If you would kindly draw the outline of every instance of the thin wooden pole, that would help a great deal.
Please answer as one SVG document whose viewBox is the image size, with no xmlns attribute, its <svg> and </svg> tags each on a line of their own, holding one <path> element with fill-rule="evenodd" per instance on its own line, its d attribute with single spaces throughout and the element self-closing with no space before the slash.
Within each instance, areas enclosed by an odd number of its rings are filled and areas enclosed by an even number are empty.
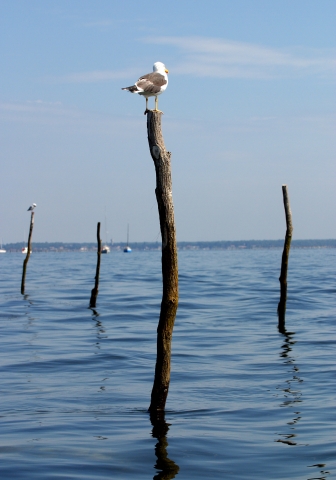
<svg viewBox="0 0 336 480">
<path fill-rule="evenodd" d="M 166 151 L 161 128 L 161 112 L 147 111 L 147 126 L 149 149 L 155 166 L 156 176 L 156 192 L 162 240 L 162 268 L 163 290 L 160 315 L 157 331 L 157 356 L 154 380 L 149 409 L 151 413 L 164 410 L 169 389 L 171 361 L 171 346 L 173 329 L 178 305 L 178 265 L 174 211 L 172 193 L 171 166 L 171 153 Z"/>
<path fill-rule="evenodd" d="M 290 248 L 292 237 L 293 230 L 292 219 L 287 185 L 282 185 L 283 198 L 286 220 L 286 233 L 282 258 L 281 270 L 279 279 L 280 283 L 280 300 L 278 306 L 279 328 L 280 332 L 285 330 L 285 318 L 287 295 L 287 278 L 288 264 Z"/>
<path fill-rule="evenodd" d="M 23 269 L 21 285 L 21 294 L 24 295 L 25 291 L 25 284 L 26 272 L 27 266 L 31 251 L 31 242 L 33 229 L 34 223 L 34 211 L 31 212 L 31 217 L 29 233 L 28 239 L 27 254 L 25 259 L 24 260 L 23 265 Z"/>
<path fill-rule="evenodd" d="M 95 308 L 96 306 L 96 302 L 98 294 L 99 280 L 100 270 L 101 252 L 101 248 L 100 227 L 100 222 L 98 222 L 97 225 L 97 260 L 96 270 L 95 281 L 95 285 L 91 292 L 90 304 L 90 308 Z"/>
</svg>

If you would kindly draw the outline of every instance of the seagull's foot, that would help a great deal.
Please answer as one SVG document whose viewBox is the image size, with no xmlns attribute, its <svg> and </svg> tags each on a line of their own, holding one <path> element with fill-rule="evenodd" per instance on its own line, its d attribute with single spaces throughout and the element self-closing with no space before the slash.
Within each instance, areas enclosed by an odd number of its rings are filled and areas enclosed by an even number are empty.
<svg viewBox="0 0 336 480">
<path fill-rule="evenodd" d="M 144 113 L 144 115 L 145 115 L 150 112 L 153 112 L 160 113 L 164 114 L 165 113 L 159 110 L 160 109 L 156 109 L 150 110 L 151 109 L 146 109 Z"/>
</svg>

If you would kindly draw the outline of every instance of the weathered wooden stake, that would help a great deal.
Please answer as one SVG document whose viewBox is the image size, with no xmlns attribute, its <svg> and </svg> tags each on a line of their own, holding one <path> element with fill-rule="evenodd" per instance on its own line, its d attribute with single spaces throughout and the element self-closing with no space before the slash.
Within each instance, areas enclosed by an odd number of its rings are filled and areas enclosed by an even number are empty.
<svg viewBox="0 0 336 480">
<path fill-rule="evenodd" d="M 98 222 L 97 225 L 97 245 L 98 243 L 97 252 L 97 263 L 96 268 L 95 285 L 91 292 L 90 304 L 90 308 L 95 308 L 96 306 L 96 302 L 98 294 L 99 280 L 100 270 L 101 252 L 101 248 L 100 227 L 100 222 Z"/>
<path fill-rule="evenodd" d="M 34 223 L 34 211 L 31 212 L 31 217 L 29 234 L 28 239 L 27 254 L 25 259 L 24 260 L 23 265 L 23 269 L 21 287 L 21 294 L 24 295 L 25 291 L 25 284 L 26 272 L 27 266 L 31 251 L 31 242 L 33 229 Z"/>
<path fill-rule="evenodd" d="M 171 350 L 172 335 L 178 304 L 178 266 L 176 237 L 172 191 L 171 168 L 171 153 L 166 151 L 161 128 L 161 119 L 162 113 L 158 111 L 147 111 L 147 125 L 149 149 L 155 166 L 156 176 L 156 192 L 162 240 L 162 267 L 163 289 L 160 316 L 157 331 L 157 356 L 154 381 L 149 409 L 151 413 L 164 410 L 168 393 L 170 378 Z"/>
<path fill-rule="evenodd" d="M 279 330 L 282 331 L 285 329 L 285 314 L 286 310 L 287 290 L 287 278 L 288 264 L 289 254 L 292 237 L 293 230 L 292 219 L 292 215 L 290 207 L 287 185 L 282 185 L 284 207 L 285 211 L 286 219 L 286 226 L 287 226 L 282 259 L 281 270 L 279 279 L 280 283 L 280 300 L 278 306 Z"/>
</svg>

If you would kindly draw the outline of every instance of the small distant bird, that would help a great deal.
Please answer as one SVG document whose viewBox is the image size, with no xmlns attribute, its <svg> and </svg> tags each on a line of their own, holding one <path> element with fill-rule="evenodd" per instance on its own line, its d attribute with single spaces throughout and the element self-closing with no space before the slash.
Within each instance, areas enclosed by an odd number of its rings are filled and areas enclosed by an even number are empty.
<svg viewBox="0 0 336 480">
<path fill-rule="evenodd" d="M 30 211 L 35 210 L 33 209 L 37 206 L 36 203 L 33 203 L 28 209 L 27 211 Z"/>
<path fill-rule="evenodd" d="M 144 113 L 146 114 L 148 110 L 148 98 L 154 96 L 155 96 L 155 107 L 154 111 L 160 112 L 158 109 L 158 96 L 165 91 L 168 85 L 168 75 L 169 71 L 162 62 L 156 62 L 153 66 L 153 72 L 140 77 L 138 81 L 133 85 L 129 87 L 122 88 L 122 90 L 127 90 L 132 93 L 138 93 L 146 98 L 146 109 Z"/>
</svg>

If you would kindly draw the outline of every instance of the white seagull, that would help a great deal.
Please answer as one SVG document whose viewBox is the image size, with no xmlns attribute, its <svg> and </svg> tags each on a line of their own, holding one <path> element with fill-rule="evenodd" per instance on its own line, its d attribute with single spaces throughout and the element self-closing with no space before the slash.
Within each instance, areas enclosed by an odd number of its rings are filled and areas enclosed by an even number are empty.
<svg viewBox="0 0 336 480">
<path fill-rule="evenodd" d="M 30 211 L 35 210 L 33 209 L 37 206 L 36 203 L 33 203 L 28 209 L 27 211 Z"/>
<path fill-rule="evenodd" d="M 153 66 L 153 73 L 146 74 L 139 78 L 137 82 L 133 85 L 129 87 L 122 88 L 122 90 L 127 90 L 132 93 L 138 93 L 146 98 L 146 109 L 144 113 L 146 114 L 148 110 L 148 98 L 154 96 L 155 96 L 155 107 L 154 111 L 160 112 L 158 109 L 158 101 L 157 97 L 167 89 L 168 83 L 168 70 L 162 62 L 156 62 Z"/>
</svg>

